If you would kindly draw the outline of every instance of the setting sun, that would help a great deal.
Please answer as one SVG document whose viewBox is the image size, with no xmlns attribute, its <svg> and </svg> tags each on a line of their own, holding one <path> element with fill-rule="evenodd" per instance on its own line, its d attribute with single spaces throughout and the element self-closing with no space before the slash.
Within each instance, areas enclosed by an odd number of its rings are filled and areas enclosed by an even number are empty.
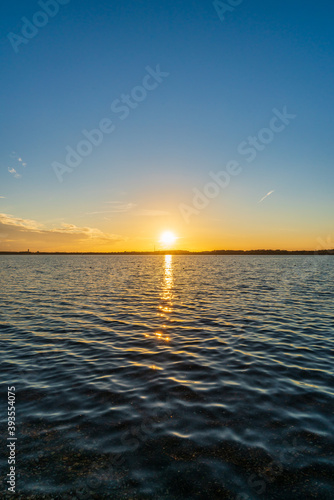
<svg viewBox="0 0 334 500">
<path fill-rule="evenodd" d="M 166 246 L 170 246 L 174 244 L 177 238 L 173 232 L 169 231 L 165 231 L 165 232 L 161 234 L 160 241 L 160 243 Z"/>
</svg>

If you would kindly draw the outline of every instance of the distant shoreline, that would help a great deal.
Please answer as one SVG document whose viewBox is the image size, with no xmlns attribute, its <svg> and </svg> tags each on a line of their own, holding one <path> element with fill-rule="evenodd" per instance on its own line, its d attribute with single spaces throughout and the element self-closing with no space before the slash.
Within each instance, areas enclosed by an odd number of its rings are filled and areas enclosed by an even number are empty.
<svg viewBox="0 0 334 500">
<path fill-rule="evenodd" d="M 194 252 L 196 251 L 175 250 L 151 251 L 139 251 L 117 252 L 39 252 L 21 251 L 23 252 L 0 251 L 0 255 L 118 255 L 122 256 L 143 255 L 207 255 L 211 256 L 224 255 L 334 255 L 334 249 L 330 250 L 321 250 L 317 251 L 307 250 L 294 251 L 280 250 L 263 250 L 224 250 L 202 251 Z"/>
</svg>

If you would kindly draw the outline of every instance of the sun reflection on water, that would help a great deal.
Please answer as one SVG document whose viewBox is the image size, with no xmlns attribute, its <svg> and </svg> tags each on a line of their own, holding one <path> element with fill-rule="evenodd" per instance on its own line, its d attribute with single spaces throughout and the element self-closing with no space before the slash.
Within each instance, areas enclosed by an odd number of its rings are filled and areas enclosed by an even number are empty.
<svg viewBox="0 0 334 500">
<path fill-rule="evenodd" d="M 157 339 L 166 341 L 166 342 L 170 341 L 170 337 L 166 335 L 165 336 L 167 327 L 166 323 L 168 320 L 168 315 L 173 312 L 172 305 L 172 298 L 173 276 L 172 259 L 172 255 L 165 255 L 164 262 L 164 272 L 163 279 L 161 297 L 161 301 L 164 303 L 159 305 L 159 316 L 164 318 L 162 329 L 165 331 L 158 331 L 154 333 Z"/>
<path fill-rule="evenodd" d="M 171 300 L 171 290 L 173 283 L 173 278 L 172 259 L 172 255 L 165 255 L 164 268 L 164 278 L 163 297 L 161 297 L 165 300 Z"/>
</svg>

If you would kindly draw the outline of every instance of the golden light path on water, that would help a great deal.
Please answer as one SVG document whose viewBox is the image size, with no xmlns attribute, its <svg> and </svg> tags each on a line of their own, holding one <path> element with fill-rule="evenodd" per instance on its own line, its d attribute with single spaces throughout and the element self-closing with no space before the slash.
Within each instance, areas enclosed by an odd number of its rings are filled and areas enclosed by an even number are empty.
<svg viewBox="0 0 334 500">
<path fill-rule="evenodd" d="M 165 305 L 160 305 L 159 308 L 162 312 L 160 314 L 161 317 L 165 317 L 172 312 L 172 294 L 171 290 L 173 285 L 173 276 L 172 259 L 172 255 L 165 255 L 164 264 L 164 276 L 162 292 L 161 297 Z M 170 340 L 168 336 L 164 336 L 163 332 L 157 331 L 156 335 L 159 339 L 164 340 L 168 342 Z M 164 324 L 162 327 L 164 329 L 168 327 Z"/>
<path fill-rule="evenodd" d="M 158 315 L 162 318 L 166 318 L 172 311 L 172 297 L 173 275 L 172 259 L 172 255 L 165 255 L 164 260 L 164 270 L 161 295 L 161 301 L 164 303 L 159 305 Z M 163 323 L 161 330 L 155 331 L 155 337 L 160 340 L 168 342 L 170 341 L 169 335 L 165 335 L 164 331 L 167 327 L 167 325 Z M 149 337 L 149 334 L 144 336 Z"/>
</svg>

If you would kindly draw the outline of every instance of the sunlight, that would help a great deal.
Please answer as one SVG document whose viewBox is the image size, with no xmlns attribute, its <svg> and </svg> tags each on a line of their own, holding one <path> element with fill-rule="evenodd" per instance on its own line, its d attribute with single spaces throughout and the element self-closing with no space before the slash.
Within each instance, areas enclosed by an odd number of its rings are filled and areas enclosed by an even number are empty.
<svg viewBox="0 0 334 500">
<path fill-rule="evenodd" d="M 164 245 L 169 247 L 173 245 L 177 239 L 177 238 L 173 232 L 169 231 L 165 231 L 165 232 L 161 234 L 160 241 L 160 243 Z"/>
</svg>

